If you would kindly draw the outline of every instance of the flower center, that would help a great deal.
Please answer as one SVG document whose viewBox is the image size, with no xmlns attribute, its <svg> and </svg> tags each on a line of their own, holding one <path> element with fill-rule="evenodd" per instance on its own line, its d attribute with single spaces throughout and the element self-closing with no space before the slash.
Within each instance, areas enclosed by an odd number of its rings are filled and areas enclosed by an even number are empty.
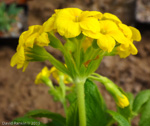
<svg viewBox="0 0 150 126">
<path fill-rule="evenodd" d="M 101 33 L 104 34 L 108 33 L 107 32 L 107 30 L 103 29 L 101 29 Z"/>
<path fill-rule="evenodd" d="M 80 21 L 80 17 L 79 16 L 75 16 L 75 22 L 79 22 Z"/>
</svg>

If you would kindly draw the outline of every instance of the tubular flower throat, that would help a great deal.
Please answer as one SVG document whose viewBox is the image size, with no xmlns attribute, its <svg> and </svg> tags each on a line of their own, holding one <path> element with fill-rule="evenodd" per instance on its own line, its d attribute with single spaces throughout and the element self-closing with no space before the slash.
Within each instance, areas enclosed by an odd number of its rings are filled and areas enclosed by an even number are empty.
<svg viewBox="0 0 150 126">
<path fill-rule="evenodd" d="M 128 106 L 130 104 L 128 98 L 124 95 L 121 96 L 123 97 L 117 96 L 117 104 L 120 108 L 124 108 Z"/>
</svg>

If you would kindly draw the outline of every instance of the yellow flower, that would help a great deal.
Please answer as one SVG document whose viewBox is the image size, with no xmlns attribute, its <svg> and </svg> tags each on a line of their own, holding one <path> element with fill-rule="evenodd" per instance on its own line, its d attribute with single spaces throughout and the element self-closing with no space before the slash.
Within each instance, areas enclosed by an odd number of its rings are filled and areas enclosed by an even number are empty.
<svg viewBox="0 0 150 126">
<path fill-rule="evenodd" d="M 128 106 L 130 104 L 128 98 L 124 95 L 121 96 L 123 97 L 117 96 L 117 104 L 120 108 L 124 108 Z"/>
<path fill-rule="evenodd" d="M 100 25 L 98 21 L 102 16 L 103 15 L 99 12 L 95 11 L 83 11 L 77 8 L 64 8 L 66 9 L 61 9 L 57 14 L 55 24 L 55 26 L 58 32 L 61 36 L 65 36 L 66 38 L 70 38 L 78 36 L 81 32 L 87 36 L 88 36 L 92 38 L 99 36 L 97 34 L 100 30 Z"/>
<path fill-rule="evenodd" d="M 43 27 L 39 25 L 33 25 L 35 26 L 30 26 L 28 31 L 23 32 L 20 36 L 19 39 L 19 43 L 17 47 L 17 51 L 12 58 L 11 61 L 10 65 L 13 67 L 16 65 L 17 65 L 17 69 L 19 69 L 23 67 L 24 67 L 23 70 L 24 72 L 28 64 L 27 59 L 26 55 L 25 57 L 26 51 L 28 48 L 29 47 L 33 48 L 34 44 L 38 45 L 39 46 L 48 46 L 48 45 L 50 42 L 48 36 L 49 35 L 45 32 L 43 32 Z"/>
<path fill-rule="evenodd" d="M 53 66 L 50 70 L 50 73 L 54 79 L 56 79 L 59 84 L 60 78 L 60 76 L 63 75 L 64 79 L 64 83 L 66 84 L 70 83 L 70 77 L 64 74 L 58 70 L 54 67 Z"/>
<path fill-rule="evenodd" d="M 140 41 L 141 39 L 141 35 L 139 31 L 139 30 L 136 29 L 136 28 L 129 26 L 128 28 L 128 26 L 124 24 L 120 24 L 118 25 L 121 30 L 124 34 L 124 35 L 127 39 L 128 40 L 127 43 L 124 44 L 124 43 L 117 47 L 117 55 L 118 53 L 121 58 L 125 58 L 131 54 L 134 55 L 136 55 L 138 51 L 133 43 L 133 41 Z"/>
<path fill-rule="evenodd" d="M 106 20 L 101 20 L 100 23 L 101 28 L 99 37 L 97 41 L 98 46 L 105 51 L 111 52 L 115 46 L 116 44 L 116 40 L 119 43 L 125 43 L 126 41 L 126 39 L 122 32 L 121 32 L 116 24 L 117 23 L 112 22 L 114 21 Z"/>
<path fill-rule="evenodd" d="M 26 47 L 31 47 L 32 48 L 34 44 L 36 44 L 40 46 L 48 46 L 49 42 L 50 42 L 48 36 L 49 35 L 45 32 L 43 32 L 43 30 L 42 26 L 38 25 L 33 25 L 35 26 L 30 26 L 28 31 L 25 31 L 24 36 L 24 43 Z"/>
<path fill-rule="evenodd" d="M 40 25 L 32 25 L 34 26 L 30 26 L 28 30 L 22 33 L 19 39 L 19 44 L 17 48 L 17 49 L 21 47 L 22 46 L 26 48 L 29 47 L 33 48 L 34 43 L 35 44 L 43 47 L 44 46 L 48 46 L 48 45 L 50 42 L 48 36 L 48 35 L 45 31 L 44 33 L 44 28 Z"/>
<path fill-rule="evenodd" d="M 36 76 L 35 84 L 43 83 L 43 79 L 42 81 L 43 77 L 49 78 L 50 74 L 50 72 L 47 67 L 44 67 L 40 73 Z"/>
</svg>

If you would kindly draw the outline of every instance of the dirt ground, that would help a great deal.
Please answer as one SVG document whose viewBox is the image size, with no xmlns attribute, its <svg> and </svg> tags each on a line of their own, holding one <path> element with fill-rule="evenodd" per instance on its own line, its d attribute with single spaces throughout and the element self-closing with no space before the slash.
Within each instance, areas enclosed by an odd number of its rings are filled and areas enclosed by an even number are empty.
<svg viewBox="0 0 150 126">
<path fill-rule="evenodd" d="M 52 98 L 48 93 L 48 89 L 45 85 L 39 84 L 41 85 L 35 85 L 34 80 L 36 76 L 46 64 L 50 69 L 51 65 L 49 62 L 39 63 L 41 62 L 35 63 L 30 63 L 26 71 L 24 72 L 15 68 L 10 68 L 10 60 L 15 52 L 13 48 L 6 46 L 1 46 L 0 49 L 0 123 L 5 121 L 9 122 L 10 121 L 17 117 L 23 116 L 27 112 L 31 110 L 38 109 L 47 109 L 53 112 L 57 112 L 63 114 L 64 114 L 61 103 L 55 103 Z M 131 92 L 135 95 L 140 91 L 146 89 L 150 89 L 150 30 L 142 32 L 142 41 L 135 44 L 139 52 L 136 56 L 130 56 L 125 59 L 121 59 L 117 56 L 111 57 L 105 57 L 102 62 L 97 72 L 103 75 L 108 77 L 117 84 L 121 87 L 127 92 Z M 77 3 L 80 2 L 77 0 L 73 2 L 71 0 L 67 0 L 67 4 L 64 3 L 65 0 L 57 0 L 49 2 L 48 0 L 42 0 L 44 1 L 37 0 L 38 2 L 33 1 L 29 2 L 29 16 L 28 20 L 30 25 L 36 24 L 40 24 L 50 16 L 55 8 L 67 7 L 71 5 L 77 7 L 86 8 L 90 5 L 80 6 L 82 5 Z M 99 84 L 98 85 L 108 105 L 108 108 L 115 109 L 115 105 L 111 96 L 105 91 L 104 87 Z M 52 50 L 50 52 L 62 60 L 61 54 L 57 53 Z M 108 10 L 106 5 L 104 5 L 105 9 L 102 11 L 112 11 L 118 13 L 112 9 L 115 5 Z M 134 24 L 133 20 L 129 17 L 128 18 L 127 24 Z M 101 10 L 101 8 L 94 8 L 95 5 L 92 4 L 91 8 L 94 10 Z M 133 122 L 133 126 L 137 126 L 137 119 Z M 129 13 L 126 11 L 121 11 L 124 13 Z M 120 6 L 124 6 L 120 2 Z M 84 0 L 88 3 L 89 0 Z M 124 18 L 119 17 L 124 21 Z M 123 3 L 128 5 L 130 3 Z M 48 120 L 43 119 L 44 122 Z M 110 5 L 110 3 L 104 3 Z"/>
</svg>

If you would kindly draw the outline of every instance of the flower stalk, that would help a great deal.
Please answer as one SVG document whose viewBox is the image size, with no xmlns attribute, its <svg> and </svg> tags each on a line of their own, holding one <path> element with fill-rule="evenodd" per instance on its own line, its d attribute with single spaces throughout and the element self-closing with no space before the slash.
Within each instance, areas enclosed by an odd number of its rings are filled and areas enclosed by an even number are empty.
<svg viewBox="0 0 150 126">
<path fill-rule="evenodd" d="M 78 104 L 79 116 L 79 126 L 86 126 L 86 117 L 85 102 L 85 98 L 84 89 L 84 85 L 85 81 L 84 81 L 80 80 L 82 81 L 78 81 L 74 84 L 76 84 L 77 100 Z"/>
</svg>

